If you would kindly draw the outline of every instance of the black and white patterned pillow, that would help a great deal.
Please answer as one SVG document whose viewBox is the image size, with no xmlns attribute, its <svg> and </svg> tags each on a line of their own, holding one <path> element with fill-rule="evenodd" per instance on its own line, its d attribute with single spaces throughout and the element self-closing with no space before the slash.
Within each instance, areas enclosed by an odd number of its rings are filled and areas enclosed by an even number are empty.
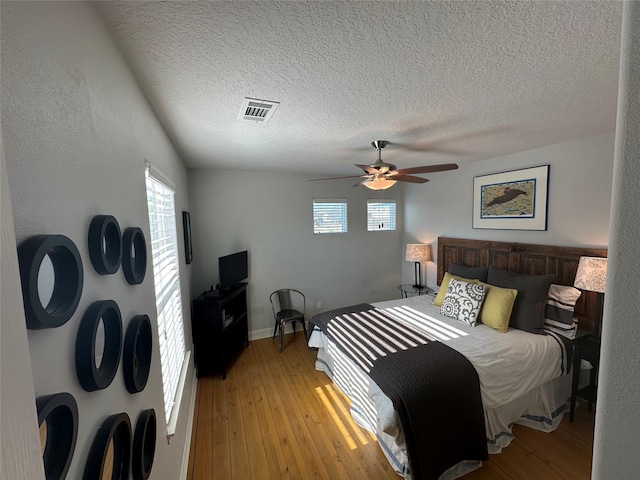
<svg viewBox="0 0 640 480">
<path fill-rule="evenodd" d="M 446 294 L 441 305 L 441 314 L 464 322 L 471 326 L 475 326 L 476 322 L 486 294 L 487 288 L 485 285 L 460 281 L 452 278 L 449 283 Z"/>
</svg>

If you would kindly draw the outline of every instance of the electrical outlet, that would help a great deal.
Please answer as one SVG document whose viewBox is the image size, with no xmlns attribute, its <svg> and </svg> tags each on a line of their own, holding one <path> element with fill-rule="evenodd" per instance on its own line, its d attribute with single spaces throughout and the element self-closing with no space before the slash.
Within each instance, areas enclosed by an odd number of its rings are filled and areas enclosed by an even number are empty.
<svg viewBox="0 0 640 480">
<path fill-rule="evenodd" d="M 316 307 L 318 310 L 322 308 L 322 303 L 321 301 L 317 301 L 316 303 Z"/>
</svg>

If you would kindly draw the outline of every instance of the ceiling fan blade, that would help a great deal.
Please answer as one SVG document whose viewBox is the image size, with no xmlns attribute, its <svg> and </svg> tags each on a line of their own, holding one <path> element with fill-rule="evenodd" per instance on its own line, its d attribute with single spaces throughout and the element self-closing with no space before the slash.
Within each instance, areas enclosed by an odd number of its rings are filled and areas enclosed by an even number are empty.
<svg viewBox="0 0 640 480">
<path fill-rule="evenodd" d="M 311 179 L 308 181 L 312 181 L 331 180 L 339 179 L 354 178 L 358 178 L 367 177 L 368 179 L 368 176 L 360 175 L 354 175 L 350 176 L 333 177 L 321 178 Z"/>
<path fill-rule="evenodd" d="M 353 187 L 357 187 L 361 185 L 365 182 L 370 180 L 370 177 L 366 176 L 368 177 L 364 178 L 360 181 L 353 185 Z"/>
<path fill-rule="evenodd" d="M 399 174 L 388 178 L 390 179 L 404 182 L 415 183 L 420 183 L 420 184 L 428 182 L 429 180 L 425 178 L 407 175 Z"/>
<path fill-rule="evenodd" d="M 453 164 L 442 164 L 426 166 L 415 167 L 403 169 L 396 170 L 390 173 L 397 175 L 411 174 L 432 173 L 437 172 L 457 169 L 459 165 L 451 163 Z"/>
<path fill-rule="evenodd" d="M 377 169 L 374 168 L 369 165 L 357 164 L 353 164 L 357 167 L 360 168 L 366 172 L 370 174 L 374 174 L 378 173 Z"/>
</svg>

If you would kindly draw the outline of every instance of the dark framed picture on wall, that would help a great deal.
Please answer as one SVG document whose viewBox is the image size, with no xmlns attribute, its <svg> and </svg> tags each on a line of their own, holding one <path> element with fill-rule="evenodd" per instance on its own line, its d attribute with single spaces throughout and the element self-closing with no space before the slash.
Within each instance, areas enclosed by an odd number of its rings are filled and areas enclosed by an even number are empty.
<svg viewBox="0 0 640 480">
<path fill-rule="evenodd" d="M 185 255 L 186 263 L 189 264 L 191 263 L 193 258 L 192 251 L 192 243 L 191 230 L 190 213 L 188 212 L 184 211 L 182 212 L 183 222 L 184 241 L 185 247 Z"/>
<path fill-rule="evenodd" d="M 522 169 L 475 177 L 473 185 L 473 228 L 498 229 L 547 230 L 547 212 L 549 165 Z"/>
</svg>

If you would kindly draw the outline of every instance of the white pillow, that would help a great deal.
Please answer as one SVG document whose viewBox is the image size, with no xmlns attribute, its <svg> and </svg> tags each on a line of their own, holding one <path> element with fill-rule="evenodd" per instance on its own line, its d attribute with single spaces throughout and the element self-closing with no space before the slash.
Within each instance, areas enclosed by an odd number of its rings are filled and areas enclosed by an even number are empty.
<svg viewBox="0 0 640 480">
<path fill-rule="evenodd" d="M 561 335 L 570 339 L 574 339 L 576 335 L 577 331 L 578 324 L 578 320 L 575 316 L 572 324 L 567 324 L 560 322 L 555 322 L 551 320 L 545 320 L 545 324 L 544 329 L 551 332 Z"/>
<path fill-rule="evenodd" d="M 487 287 L 483 285 L 461 281 L 452 278 L 449 283 L 446 294 L 441 305 L 441 314 L 464 322 L 471 326 L 475 326 L 481 308 L 487 291 Z"/>
<path fill-rule="evenodd" d="M 545 319 L 563 323 L 570 325 L 573 321 L 573 314 L 576 302 L 581 295 L 581 291 L 573 287 L 561 285 L 550 284 L 545 310 Z"/>
<path fill-rule="evenodd" d="M 544 328 L 572 339 L 574 338 L 577 330 L 577 319 L 574 315 L 574 309 L 577 301 L 581 294 L 581 291 L 571 286 L 552 284 L 549 289 L 548 296 L 545 308 L 545 319 Z"/>
</svg>

